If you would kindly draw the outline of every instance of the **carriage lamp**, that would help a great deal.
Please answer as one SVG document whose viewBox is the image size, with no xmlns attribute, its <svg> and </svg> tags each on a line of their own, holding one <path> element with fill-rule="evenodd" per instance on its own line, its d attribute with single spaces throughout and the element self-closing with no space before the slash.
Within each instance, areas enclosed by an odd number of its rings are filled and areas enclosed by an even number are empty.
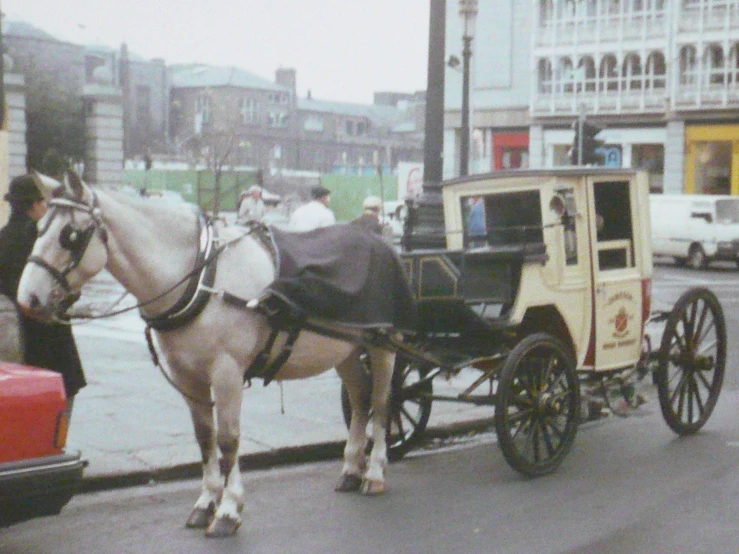
<svg viewBox="0 0 739 554">
<path fill-rule="evenodd" d="M 470 59 L 472 55 L 471 44 L 474 37 L 476 20 L 478 12 L 478 0 L 459 0 L 459 14 L 462 21 L 463 31 L 462 35 L 463 43 L 462 57 L 463 61 L 463 75 L 460 142 L 460 175 L 465 176 L 469 174 L 470 127 L 469 115 L 470 89 Z"/>
</svg>

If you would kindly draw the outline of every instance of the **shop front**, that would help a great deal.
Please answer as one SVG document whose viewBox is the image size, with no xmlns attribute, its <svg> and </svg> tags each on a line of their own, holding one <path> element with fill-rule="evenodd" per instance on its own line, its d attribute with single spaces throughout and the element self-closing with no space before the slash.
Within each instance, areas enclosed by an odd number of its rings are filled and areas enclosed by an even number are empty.
<svg viewBox="0 0 739 554">
<path fill-rule="evenodd" d="M 685 184 L 685 192 L 689 194 L 724 194 L 739 195 L 739 124 L 735 125 L 712 125 L 690 126 L 686 127 Z"/>
<path fill-rule="evenodd" d="M 494 170 L 515 169 L 525 169 L 529 167 L 529 132 L 523 132 L 519 133 L 493 133 L 493 148 Z"/>
</svg>

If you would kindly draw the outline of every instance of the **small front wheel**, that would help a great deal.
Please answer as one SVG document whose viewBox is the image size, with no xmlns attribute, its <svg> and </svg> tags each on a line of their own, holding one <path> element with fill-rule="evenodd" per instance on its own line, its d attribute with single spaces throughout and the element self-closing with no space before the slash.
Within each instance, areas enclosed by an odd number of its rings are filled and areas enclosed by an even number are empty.
<svg viewBox="0 0 739 554">
<path fill-rule="evenodd" d="M 580 390 L 574 355 L 562 342 L 545 332 L 528 336 L 516 345 L 508 356 L 501 371 L 494 419 L 499 445 L 506 460 L 515 470 L 529 477 L 541 476 L 555 471 L 567 455 L 574 441 L 580 416 Z"/>
<path fill-rule="evenodd" d="M 654 375 L 662 413 L 667 424 L 678 435 L 694 434 L 706 423 L 716 405 L 723 381 L 726 361 L 726 326 L 723 310 L 716 296 L 706 288 L 693 288 L 684 293 L 677 301 L 667 320 L 658 357 L 659 363 Z"/>
</svg>

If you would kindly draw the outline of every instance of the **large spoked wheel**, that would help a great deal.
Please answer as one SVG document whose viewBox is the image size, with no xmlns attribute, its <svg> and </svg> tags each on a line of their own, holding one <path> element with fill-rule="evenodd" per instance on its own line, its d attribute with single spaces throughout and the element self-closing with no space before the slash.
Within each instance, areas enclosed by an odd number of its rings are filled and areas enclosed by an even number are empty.
<svg viewBox="0 0 739 554">
<path fill-rule="evenodd" d="M 667 424 L 677 435 L 687 435 L 695 433 L 706 423 L 716 405 L 723 381 L 726 361 L 726 328 L 723 310 L 716 296 L 706 288 L 693 288 L 684 293 L 675 304 L 666 323 L 659 353 L 659 363 L 654 375 L 662 413 Z"/>
<path fill-rule="evenodd" d="M 574 356 L 561 341 L 544 332 L 528 336 L 515 346 L 507 358 L 501 371 L 494 421 L 500 447 L 506 460 L 512 468 L 527 476 L 534 477 L 551 473 L 560 465 L 570 450 L 574 441 L 580 416 L 580 389 Z"/>
<path fill-rule="evenodd" d="M 389 419 L 387 434 L 388 456 L 390 461 L 398 461 L 421 440 L 427 426 L 431 412 L 433 388 L 432 379 L 425 380 L 430 368 L 409 360 L 401 354 L 397 353 L 392 382 Z M 342 384 L 341 398 L 343 417 L 348 428 L 351 418 L 351 410 L 348 393 Z"/>
</svg>

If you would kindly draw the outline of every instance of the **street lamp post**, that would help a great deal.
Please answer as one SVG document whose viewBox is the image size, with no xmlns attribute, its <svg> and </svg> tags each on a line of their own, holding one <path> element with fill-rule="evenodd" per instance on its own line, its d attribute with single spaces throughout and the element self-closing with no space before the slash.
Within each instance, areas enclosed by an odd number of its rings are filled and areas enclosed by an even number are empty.
<svg viewBox="0 0 739 554">
<path fill-rule="evenodd" d="M 465 176 L 469 174 L 470 127 L 469 114 L 470 92 L 470 60 L 472 55 L 471 44 L 474 37 L 476 19 L 478 11 L 478 0 L 459 0 L 459 13 L 463 26 L 463 49 L 462 53 L 463 63 L 463 72 L 460 143 L 460 175 Z"/>
</svg>

